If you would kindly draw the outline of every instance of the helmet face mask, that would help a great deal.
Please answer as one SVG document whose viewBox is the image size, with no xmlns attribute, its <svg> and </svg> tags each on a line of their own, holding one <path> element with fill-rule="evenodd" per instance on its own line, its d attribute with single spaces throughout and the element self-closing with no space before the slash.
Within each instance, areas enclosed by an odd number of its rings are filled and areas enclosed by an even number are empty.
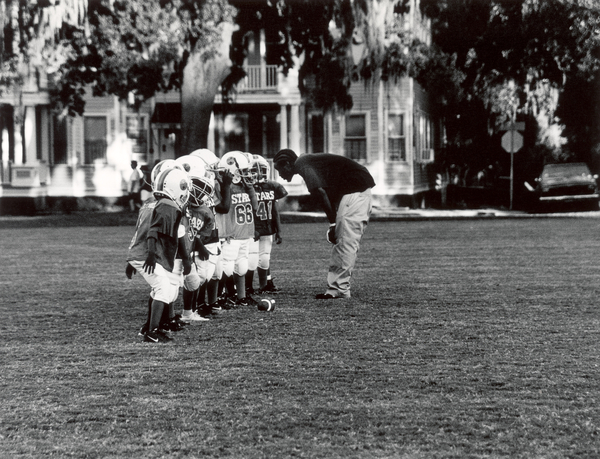
<svg viewBox="0 0 600 459">
<path fill-rule="evenodd" d="M 191 177 L 191 189 L 189 201 L 191 205 L 198 207 L 202 205 L 212 206 L 213 202 L 214 180 L 207 176 L 201 178 L 197 177 Z"/>
<path fill-rule="evenodd" d="M 191 186 L 190 180 L 186 172 L 178 168 L 174 168 L 160 171 L 153 185 L 153 193 L 156 198 L 166 197 L 173 201 L 181 211 L 187 203 L 189 198 Z"/>
<path fill-rule="evenodd" d="M 214 181 L 212 178 L 213 174 L 211 172 L 207 172 L 205 162 L 197 156 L 186 155 L 177 159 L 176 161 L 187 173 L 191 181 L 190 197 L 189 200 L 190 204 L 194 206 L 199 206 L 203 204 L 212 202 L 212 196 L 214 188 Z"/>
<path fill-rule="evenodd" d="M 255 169 L 257 177 L 257 183 L 263 183 L 269 180 L 270 176 L 270 166 L 267 160 L 263 157 L 259 155 L 253 155 L 253 168 Z"/>
</svg>

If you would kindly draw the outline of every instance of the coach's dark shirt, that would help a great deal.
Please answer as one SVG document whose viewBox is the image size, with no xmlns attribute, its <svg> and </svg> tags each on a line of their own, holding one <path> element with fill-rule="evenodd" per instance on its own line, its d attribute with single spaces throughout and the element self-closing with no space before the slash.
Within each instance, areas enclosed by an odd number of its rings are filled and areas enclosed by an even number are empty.
<svg viewBox="0 0 600 459">
<path fill-rule="evenodd" d="M 327 153 L 317 153 L 315 154 L 305 154 L 300 156 L 296 161 L 294 167 L 295 172 L 303 177 L 307 187 L 310 192 L 318 188 L 323 188 L 326 192 L 331 203 L 336 208 L 343 195 L 364 191 L 375 186 L 374 180 L 366 168 L 360 164 L 346 157 Z"/>
</svg>

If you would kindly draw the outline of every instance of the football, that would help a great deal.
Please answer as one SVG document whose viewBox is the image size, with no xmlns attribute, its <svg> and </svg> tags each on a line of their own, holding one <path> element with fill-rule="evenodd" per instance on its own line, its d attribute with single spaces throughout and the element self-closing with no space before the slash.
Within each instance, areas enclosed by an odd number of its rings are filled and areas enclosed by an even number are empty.
<svg viewBox="0 0 600 459">
<path fill-rule="evenodd" d="M 258 303 L 258 310 L 261 311 L 271 312 L 275 309 L 274 305 L 275 301 L 271 299 L 262 298 Z"/>
</svg>

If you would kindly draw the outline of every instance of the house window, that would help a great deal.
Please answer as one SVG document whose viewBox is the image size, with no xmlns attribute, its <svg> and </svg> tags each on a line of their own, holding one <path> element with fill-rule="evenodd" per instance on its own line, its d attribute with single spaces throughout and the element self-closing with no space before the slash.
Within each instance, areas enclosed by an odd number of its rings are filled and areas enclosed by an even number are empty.
<svg viewBox="0 0 600 459">
<path fill-rule="evenodd" d="M 134 115 L 130 116 L 126 116 L 126 134 L 132 145 L 132 153 L 140 154 L 145 156 L 148 148 L 148 140 L 147 117 Z"/>
<path fill-rule="evenodd" d="M 84 158 L 85 164 L 93 164 L 97 162 L 106 162 L 107 134 L 107 118 L 104 116 L 84 116 Z"/>
<path fill-rule="evenodd" d="M 420 127 L 419 131 L 420 139 L 420 160 L 424 162 L 429 162 L 433 160 L 433 133 L 432 124 L 430 118 L 426 115 L 422 115 L 419 120 L 420 122 Z"/>
<path fill-rule="evenodd" d="M 344 148 L 346 156 L 354 160 L 367 160 L 367 147 L 366 114 L 359 114 L 357 115 L 350 115 L 345 118 L 345 129 Z"/>
<path fill-rule="evenodd" d="M 310 114 L 308 128 L 309 126 L 309 133 L 308 137 L 309 141 L 309 153 L 318 153 L 325 152 L 325 140 L 324 119 L 322 114 Z"/>
<path fill-rule="evenodd" d="M 388 147 L 387 156 L 389 161 L 406 161 L 406 140 L 404 122 L 404 114 L 389 114 L 387 121 L 387 149 Z"/>
<path fill-rule="evenodd" d="M 228 114 L 223 117 L 220 116 L 216 117 L 215 138 L 215 149 L 221 154 L 227 152 L 236 150 L 243 151 L 248 151 L 249 140 L 248 129 L 248 113 L 233 113 Z"/>
<path fill-rule="evenodd" d="M 55 114 L 53 125 L 53 137 L 54 141 L 53 148 L 52 164 L 67 164 L 67 153 L 68 149 L 67 140 L 68 133 L 67 124 L 67 116 L 56 116 Z"/>
</svg>

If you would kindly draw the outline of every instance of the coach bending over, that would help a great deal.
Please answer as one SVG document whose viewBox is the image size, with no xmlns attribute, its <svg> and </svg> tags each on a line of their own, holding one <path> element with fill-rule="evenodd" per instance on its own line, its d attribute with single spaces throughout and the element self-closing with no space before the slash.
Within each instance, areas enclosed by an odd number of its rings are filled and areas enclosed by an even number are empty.
<svg viewBox="0 0 600 459">
<path fill-rule="evenodd" d="M 310 193 L 320 201 L 330 223 L 326 239 L 334 245 L 331 255 L 329 271 L 327 276 L 328 288 L 326 292 L 315 296 L 319 299 L 350 298 L 350 281 L 361 239 L 368 222 L 371 211 L 371 189 L 375 184 L 373 178 L 365 167 L 346 157 L 327 153 L 307 154 L 298 157 L 295 152 L 289 149 L 282 149 L 274 156 L 274 167 L 282 178 L 290 182 L 296 173 L 303 178 Z"/>
</svg>

